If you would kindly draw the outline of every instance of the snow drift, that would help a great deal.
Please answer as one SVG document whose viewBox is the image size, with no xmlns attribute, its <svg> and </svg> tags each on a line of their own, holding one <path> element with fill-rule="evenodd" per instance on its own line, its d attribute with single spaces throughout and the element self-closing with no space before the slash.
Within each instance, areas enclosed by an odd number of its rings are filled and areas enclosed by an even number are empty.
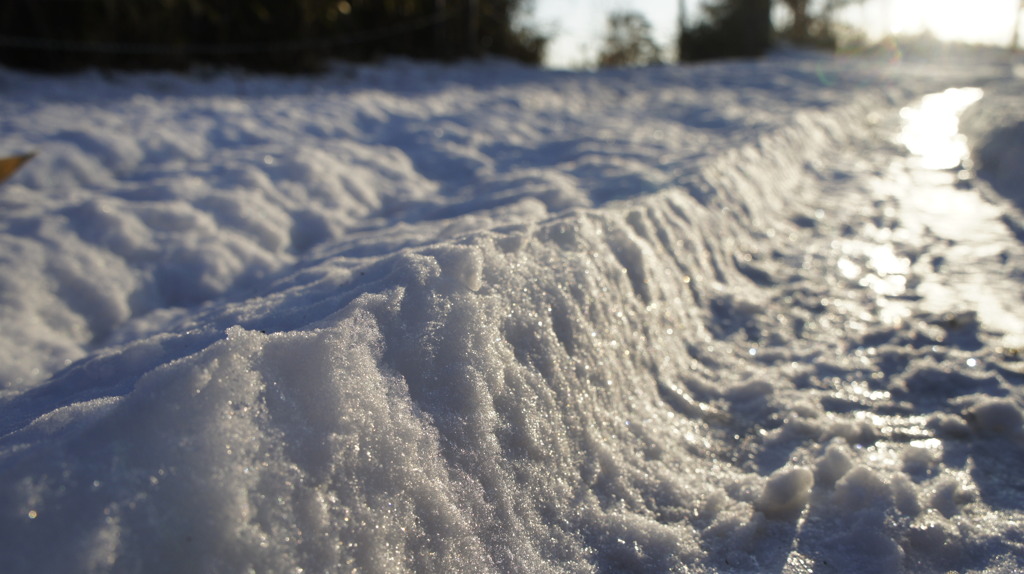
<svg viewBox="0 0 1024 574">
<path fill-rule="evenodd" d="M 898 109 L 940 83 L 921 76 L 890 77 L 872 66 L 799 58 L 767 62 L 585 74 L 538 72 L 504 64 L 446 67 L 408 64 L 342 69 L 320 78 L 134 76 L 38 78 L 3 71 L 3 151 L 37 150 L 40 155 L 2 189 L 0 547 L 8 571 L 331 572 L 889 571 L 1013 570 L 1024 566 L 1019 454 L 1023 446 L 1020 367 L 1006 349 L 984 344 L 986 330 L 969 314 L 935 318 L 913 310 L 912 286 L 888 299 L 867 286 L 874 258 L 848 246 L 866 230 L 897 226 L 863 190 L 896 150 L 879 143 Z M 885 311 L 901 296 L 911 310 L 894 321 Z M 897 243 L 897 260 L 915 246 Z M 837 273 L 842 257 L 857 270 Z"/>
<path fill-rule="evenodd" d="M 986 104 L 975 106 L 965 112 L 963 120 L 965 134 L 971 141 L 979 174 L 990 182 L 993 188 L 1014 203 L 1019 209 L 1024 207 L 1024 173 L 1020 159 L 1024 153 L 1024 108 L 1019 97 L 1019 79 L 1009 80 L 1003 79 L 986 84 Z"/>
</svg>

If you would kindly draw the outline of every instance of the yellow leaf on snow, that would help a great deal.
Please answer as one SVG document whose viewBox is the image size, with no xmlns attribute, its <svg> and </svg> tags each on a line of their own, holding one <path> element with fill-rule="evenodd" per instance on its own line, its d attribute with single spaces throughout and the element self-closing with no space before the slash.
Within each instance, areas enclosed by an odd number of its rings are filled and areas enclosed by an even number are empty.
<svg viewBox="0 0 1024 574">
<path fill-rule="evenodd" d="M 4 158 L 0 158 L 0 183 L 2 183 L 14 174 L 21 166 L 34 157 L 35 153 L 31 153 Z"/>
</svg>

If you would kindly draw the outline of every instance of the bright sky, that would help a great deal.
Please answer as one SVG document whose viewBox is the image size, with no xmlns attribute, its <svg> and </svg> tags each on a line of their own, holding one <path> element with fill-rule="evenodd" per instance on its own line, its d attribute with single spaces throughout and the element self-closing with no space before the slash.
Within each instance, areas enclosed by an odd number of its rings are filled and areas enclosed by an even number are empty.
<svg viewBox="0 0 1024 574">
<path fill-rule="evenodd" d="M 1012 35 L 1012 27 L 1019 0 L 865 0 L 863 4 L 846 10 L 843 17 L 852 23 L 865 28 L 873 38 L 889 33 L 912 33 L 928 29 L 942 39 L 1007 45 Z M 655 40 L 664 47 L 672 47 L 676 35 L 680 0 L 535 0 L 534 19 L 543 29 L 557 34 L 549 49 L 549 65 L 557 67 L 571 67 L 595 61 L 599 50 L 608 12 L 625 9 L 640 11 L 646 15 L 654 28 Z M 698 13 L 699 0 L 684 0 L 689 21 L 693 21 Z"/>
</svg>

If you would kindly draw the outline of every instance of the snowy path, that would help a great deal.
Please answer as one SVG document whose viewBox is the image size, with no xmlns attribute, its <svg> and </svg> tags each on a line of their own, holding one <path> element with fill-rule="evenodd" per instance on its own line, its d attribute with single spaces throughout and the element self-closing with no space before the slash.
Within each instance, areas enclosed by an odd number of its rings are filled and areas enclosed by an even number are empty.
<svg viewBox="0 0 1024 574">
<path fill-rule="evenodd" d="M 948 166 L 899 148 L 909 130 L 905 124 L 880 130 L 878 145 L 846 150 L 831 166 L 857 166 L 828 175 L 813 236 L 800 242 L 825 262 L 806 267 L 812 274 L 840 272 L 828 297 L 836 316 L 824 322 L 818 336 L 825 341 L 830 330 L 843 332 L 831 366 L 816 371 L 835 374 L 831 379 L 811 377 L 815 390 L 800 389 L 798 402 L 816 394 L 828 417 L 867 421 L 867 436 L 856 439 L 870 444 L 869 467 L 900 469 L 931 496 L 920 509 L 921 497 L 899 492 L 899 481 L 890 479 L 889 492 L 868 478 L 856 500 L 870 508 L 873 496 L 886 498 L 904 513 L 901 503 L 926 516 L 903 533 L 903 544 L 886 557 L 882 540 L 871 540 L 870 531 L 892 529 L 895 523 L 877 513 L 872 525 L 869 510 L 847 516 L 846 535 L 839 535 L 813 512 L 805 516 L 783 571 L 937 571 L 966 568 L 957 560 L 964 554 L 986 553 L 969 542 L 933 544 L 955 529 L 964 535 L 966 523 L 957 518 L 973 501 L 989 503 L 995 515 L 965 530 L 979 532 L 1007 518 L 1018 561 L 1021 550 L 1017 516 L 1024 507 L 1024 495 L 1012 457 L 1020 450 L 1020 402 L 1024 368 L 1018 357 L 1024 328 L 1024 288 L 1024 245 L 1006 222 L 1011 205 L 987 189 L 987 183 L 960 169 L 960 155 Z M 969 425 L 984 436 L 1017 436 L 1014 444 L 971 444 Z M 776 452 L 770 439 L 749 449 L 757 456 Z M 998 561 L 988 567 L 996 571 L 1016 571 L 1020 562 Z M 819 469 L 828 475 L 834 453 L 828 451 Z M 830 558 L 820 547 L 850 544 Z M 834 456 L 846 468 L 846 457 Z M 859 528 L 864 539 L 855 540 Z"/>
<path fill-rule="evenodd" d="M 994 68 L 900 67 L 793 55 L 763 62 L 586 74 L 555 74 L 502 65 L 446 67 L 403 63 L 347 69 L 316 79 L 217 76 L 202 80 L 156 75 L 51 79 L 0 72 L 0 152 L 41 151 L 0 195 L 0 550 L 9 571 L 428 572 L 1013 572 L 1024 568 L 1024 378 L 1020 353 L 1024 248 L 1010 227 L 1017 214 L 981 180 L 931 168 L 904 148 L 900 110 L 928 93 L 998 81 L 1004 98 L 1020 85 Z M 998 125 L 1004 99 L 981 99 L 990 124 Z"/>
</svg>

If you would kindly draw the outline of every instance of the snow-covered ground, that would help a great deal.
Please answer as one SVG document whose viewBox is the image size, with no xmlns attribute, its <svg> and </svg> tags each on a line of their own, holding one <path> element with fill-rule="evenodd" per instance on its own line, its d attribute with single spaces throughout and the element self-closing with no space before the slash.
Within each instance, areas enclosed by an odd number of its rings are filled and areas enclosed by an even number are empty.
<svg viewBox="0 0 1024 574">
<path fill-rule="evenodd" d="M 336 69 L 320 77 L 130 75 L 45 77 L 0 70 L 0 157 L 35 150 L 38 155 L 0 189 L 0 560 L 3 572 L 1012 572 L 1024 569 L 1024 249 L 1019 216 L 1023 82 L 998 65 L 899 64 L 788 54 L 762 61 L 589 73 L 539 71 L 499 62 L 445 66 L 402 62 Z M 977 152 L 970 161 L 961 131 Z"/>
</svg>

